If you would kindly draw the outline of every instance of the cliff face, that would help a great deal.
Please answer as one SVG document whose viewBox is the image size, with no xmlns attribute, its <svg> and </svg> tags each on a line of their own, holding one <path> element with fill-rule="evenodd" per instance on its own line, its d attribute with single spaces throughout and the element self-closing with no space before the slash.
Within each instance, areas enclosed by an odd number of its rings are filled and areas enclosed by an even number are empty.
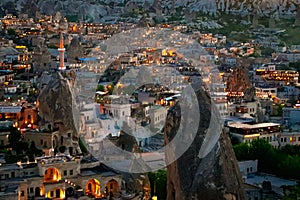
<svg viewBox="0 0 300 200">
<path fill-rule="evenodd" d="M 218 131 L 218 129 L 208 130 L 212 120 L 216 121 L 218 117 L 219 117 L 215 108 L 211 103 L 210 98 L 202 89 L 196 92 L 196 93 L 199 104 L 200 116 L 199 127 L 196 135 L 192 143 L 187 150 L 178 160 L 167 166 L 167 200 L 189 200 L 193 199 L 206 200 L 212 200 L 221 199 L 232 200 L 236 199 L 241 200 L 245 199 L 242 180 L 239 169 L 231 143 L 227 135 L 223 131 L 216 142 L 213 141 L 212 137 L 206 137 L 210 134 L 220 134 L 212 131 Z M 165 131 L 165 143 L 168 144 L 174 137 L 179 127 L 181 115 L 180 105 L 177 105 L 169 111 L 166 122 Z M 202 146 L 209 150 L 205 154 L 201 154 L 203 151 Z M 168 153 L 166 155 L 166 159 L 173 156 Z M 189 137 L 190 133 L 186 132 L 184 137 Z M 212 117 L 213 114 L 217 117 Z M 174 152 L 176 154 L 176 148 Z"/>
</svg>

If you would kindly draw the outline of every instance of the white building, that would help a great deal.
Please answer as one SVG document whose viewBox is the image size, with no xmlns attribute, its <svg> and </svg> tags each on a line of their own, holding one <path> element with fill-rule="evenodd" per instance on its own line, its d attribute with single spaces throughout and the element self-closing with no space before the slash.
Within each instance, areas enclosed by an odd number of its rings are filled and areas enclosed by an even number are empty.
<svg viewBox="0 0 300 200">
<path fill-rule="evenodd" d="M 238 162 L 239 168 L 242 175 L 245 176 L 252 173 L 257 173 L 258 171 L 258 160 L 249 160 L 245 161 L 242 161 Z"/>
<path fill-rule="evenodd" d="M 279 142 L 281 147 L 282 147 L 288 144 L 289 145 L 300 145 L 300 132 L 284 132 L 279 135 Z"/>
<path fill-rule="evenodd" d="M 6 86 L 5 89 L 4 87 L 5 93 L 13 94 L 17 92 L 17 86 L 12 85 L 8 85 L 10 86 Z"/>
<path fill-rule="evenodd" d="M 300 124 L 300 107 L 296 108 L 283 108 L 283 123 L 288 126 L 290 127 L 295 126 L 299 126 Z"/>
<path fill-rule="evenodd" d="M 279 146 L 278 139 L 279 133 L 280 135 L 280 124 L 272 123 L 262 123 L 250 125 L 251 124 L 233 123 L 228 123 L 229 133 L 233 136 L 237 138 L 240 142 L 250 142 L 255 139 L 264 139 L 269 142 L 272 146 L 277 147 Z"/>
<path fill-rule="evenodd" d="M 0 74 L 0 84 L 4 83 L 6 79 L 5 80 L 6 76 L 4 74 Z"/>
<path fill-rule="evenodd" d="M 214 102 L 220 113 L 221 117 L 225 118 L 226 117 L 228 116 L 228 101 L 226 96 L 227 94 L 227 92 L 214 92 L 211 96 L 211 98 Z"/>
<path fill-rule="evenodd" d="M 251 102 L 248 102 L 234 103 L 235 104 L 229 103 L 228 108 L 228 112 L 229 116 L 235 116 L 244 118 L 248 118 L 255 117 L 258 109 L 258 103 L 255 101 Z"/>
<path fill-rule="evenodd" d="M 256 96 L 259 98 L 264 99 L 268 99 L 272 97 L 273 96 L 277 96 L 277 88 L 265 88 L 257 87 L 255 88 L 256 90 Z"/>
<path fill-rule="evenodd" d="M 155 105 L 151 107 L 149 111 L 150 121 L 150 126 L 153 128 L 157 128 L 162 127 L 165 123 L 166 118 L 167 114 L 167 109 L 162 106 L 156 105 Z"/>
</svg>

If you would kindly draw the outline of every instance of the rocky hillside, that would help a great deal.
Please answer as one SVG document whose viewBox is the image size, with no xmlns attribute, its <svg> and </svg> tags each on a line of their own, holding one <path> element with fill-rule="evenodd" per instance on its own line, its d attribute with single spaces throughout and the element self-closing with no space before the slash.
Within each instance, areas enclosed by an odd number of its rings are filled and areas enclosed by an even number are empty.
<svg viewBox="0 0 300 200">
<path fill-rule="evenodd" d="M 25 12 L 32 16 L 38 11 L 41 13 L 50 14 L 55 14 L 58 10 L 64 15 L 75 15 L 79 20 L 98 21 L 106 16 L 113 17 L 122 15 L 126 13 L 139 10 L 150 11 L 161 10 L 162 13 L 170 14 L 180 11 L 189 12 L 201 12 L 213 15 L 217 15 L 223 12 L 230 13 L 234 13 L 244 15 L 255 12 L 261 15 L 275 15 L 279 16 L 290 15 L 295 15 L 300 2 L 299 0 L 200 0 L 202 1 L 194 0 L 114 0 L 36 0 L 1 0 L 0 5 L 1 3 L 0 15 L 7 13 L 17 14 L 21 12 Z"/>
</svg>

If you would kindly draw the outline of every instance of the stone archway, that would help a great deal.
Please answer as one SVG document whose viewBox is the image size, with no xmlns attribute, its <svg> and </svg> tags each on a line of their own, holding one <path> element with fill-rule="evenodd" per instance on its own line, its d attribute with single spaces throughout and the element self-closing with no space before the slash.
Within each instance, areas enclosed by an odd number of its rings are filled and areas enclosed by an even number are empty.
<svg viewBox="0 0 300 200">
<path fill-rule="evenodd" d="M 96 179 L 90 179 L 86 184 L 85 189 L 85 193 L 87 196 L 94 197 L 100 197 L 101 194 L 100 189 L 100 181 Z"/>
<path fill-rule="evenodd" d="M 41 195 L 41 191 L 40 187 L 36 187 L 35 190 L 35 197 L 40 197 Z"/>
<path fill-rule="evenodd" d="M 46 193 L 46 198 L 55 199 L 65 199 L 65 191 L 63 189 L 59 188 L 55 188 Z"/>
<path fill-rule="evenodd" d="M 114 197 L 119 196 L 120 188 L 119 183 L 114 179 L 112 179 L 108 181 L 105 186 L 105 192 L 106 196 Z"/>
<path fill-rule="evenodd" d="M 60 180 L 61 178 L 61 176 L 58 169 L 53 167 L 51 167 L 47 169 L 44 174 L 44 182 L 56 182 Z"/>
</svg>

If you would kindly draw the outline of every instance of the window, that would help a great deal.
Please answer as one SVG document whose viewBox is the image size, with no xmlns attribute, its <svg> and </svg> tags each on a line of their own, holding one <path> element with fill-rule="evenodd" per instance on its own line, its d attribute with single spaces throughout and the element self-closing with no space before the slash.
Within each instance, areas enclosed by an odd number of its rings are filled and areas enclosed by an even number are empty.
<svg viewBox="0 0 300 200">
<path fill-rule="evenodd" d="M 71 133 L 68 133 L 68 138 L 72 137 L 71 136 Z"/>
<path fill-rule="evenodd" d="M 29 189 L 30 193 L 32 193 L 34 192 L 34 188 L 32 187 L 30 187 L 30 191 Z"/>
<path fill-rule="evenodd" d="M 4 143 L 4 140 L 1 140 L 1 144 L 3 147 Z"/>
<path fill-rule="evenodd" d="M 51 191 L 50 193 L 50 197 L 53 197 L 54 195 L 54 191 Z"/>
<path fill-rule="evenodd" d="M 73 170 L 70 170 L 70 175 L 73 175 Z"/>
<path fill-rule="evenodd" d="M 64 138 L 65 137 L 61 136 L 61 145 L 63 145 L 63 142 Z"/>
<path fill-rule="evenodd" d="M 67 170 L 64 170 L 63 174 L 64 172 L 64 176 L 67 176 Z"/>
<path fill-rule="evenodd" d="M 11 178 L 15 178 L 15 172 L 11 172 Z"/>
<path fill-rule="evenodd" d="M 40 145 L 43 145 L 43 140 L 41 139 L 40 141 Z"/>
<path fill-rule="evenodd" d="M 25 193 L 22 189 L 21 193 L 21 197 L 24 197 L 25 195 Z"/>
<path fill-rule="evenodd" d="M 287 138 L 284 138 L 284 142 L 287 142 Z"/>
<path fill-rule="evenodd" d="M 125 112 L 123 110 L 122 115 L 123 116 L 125 116 Z"/>
</svg>

